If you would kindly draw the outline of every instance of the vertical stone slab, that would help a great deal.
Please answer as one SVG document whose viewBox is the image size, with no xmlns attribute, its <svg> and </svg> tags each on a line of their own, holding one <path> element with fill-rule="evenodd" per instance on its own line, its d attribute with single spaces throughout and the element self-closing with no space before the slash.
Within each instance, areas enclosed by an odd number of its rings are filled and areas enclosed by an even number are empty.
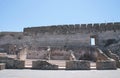
<svg viewBox="0 0 120 78">
<path fill-rule="evenodd" d="M 5 68 L 5 63 L 0 63 L 0 70 L 6 69 Z"/>
<path fill-rule="evenodd" d="M 96 62 L 96 69 L 99 70 L 113 70 L 117 69 L 116 64 L 116 63 L 117 62 L 108 60 L 106 61 L 100 61 Z"/>
<path fill-rule="evenodd" d="M 75 61 L 67 61 L 66 64 L 66 70 L 90 70 L 90 62 L 88 61 L 82 61 L 79 60 Z"/>
</svg>

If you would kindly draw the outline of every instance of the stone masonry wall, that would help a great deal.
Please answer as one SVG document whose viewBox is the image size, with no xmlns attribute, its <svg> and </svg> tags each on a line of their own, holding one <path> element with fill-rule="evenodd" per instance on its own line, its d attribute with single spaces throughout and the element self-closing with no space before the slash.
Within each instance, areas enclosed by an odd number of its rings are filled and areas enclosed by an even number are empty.
<svg viewBox="0 0 120 78">
<path fill-rule="evenodd" d="M 13 49 L 15 48 L 10 45 L 16 45 L 16 48 L 26 47 L 27 46 L 30 50 L 30 48 L 35 51 L 37 51 L 37 48 L 42 47 L 48 47 L 48 46 L 52 47 L 65 49 L 63 48 L 69 48 L 69 51 L 72 48 L 79 48 L 83 46 L 90 46 L 91 44 L 90 38 L 95 38 L 95 43 L 100 49 L 104 48 L 108 48 L 109 49 L 120 57 L 120 22 L 117 22 L 113 23 L 103 23 L 97 24 L 99 23 L 93 24 L 84 24 L 66 25 L 58 25 L 50 26 L 34 27 L 24 28 L 24 32 L 0 32 L 0 50 L 3 50 L 3 48 L 6 53 L 14 54 L 14 52 L 17 51 Z"/>
<path fill-rule="evenodd" d="M 79 25 L 81 24 L 69 25 L 58 25 L 48 26 L 38 27 L 24 28 L 24 33 L 34 33 L 35 34 L 40 33 L 44 34 L 42 33 L 46 33 L 51 34 L 49 33 L 54 34 L 70 34 L 81 33 L 85 33 L 96 32 L 109 31 L 114 30 L 112 31 L 120 30 L 120 22 L 117 22 L 113 23 L 102 23 L 98 24 L 100 23 L 92 24 L 83 24 Z"/>
<path fill-rule="evenodd" d="M 38 27 L 24 28 L 24 35 L 28 36 L 32 36 L 32 37 L 36 38 L 35 41 L 38 42 L 39 46 L 41 46 L 40 44 L 42 44 L 42 46 L 55 46 L 55 47 L 60 46 L 78 46 L 82 45 L 83 46 L 90 45 L 90 39 L 91 37 L 95 37 L 96 41 L 96 45 L 103 46 L 107 46 L 107 41 L 105 44 L 105 41 L 109 40 L 107 39 L 112 39 L 119 40 L 120 38 L 120 30 L 119 32 L 120 28 L 120 23 L 118 22 L 114 23 L 105 23 L 97 24 L 99 23 L 95 24 L 83 24 L 79 25 L 81 24 L 69 25 L 64 25 L 48 26 Z"/>
</svg>

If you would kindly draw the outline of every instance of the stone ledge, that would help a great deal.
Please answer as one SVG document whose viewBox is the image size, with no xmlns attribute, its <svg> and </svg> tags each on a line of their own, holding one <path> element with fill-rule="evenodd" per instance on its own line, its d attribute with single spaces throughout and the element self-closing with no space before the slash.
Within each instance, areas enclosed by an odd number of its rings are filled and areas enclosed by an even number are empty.
<svg viewBox="0 0 120 78">
<path fill-rule="evenodd" d="M 46 61 L 32 61 L 32 69 L 36 69 L 47 70 L 57 70 L 58 69 L 58 65 L 54 65 L 49 63 Z"/>
<path fill-rule="evenodd" d="M 113 70 L 117 69 L 116 64 L 116 62 L 114 61 L 107 60 L 105 61 L 100 61 L 96 62 L 96 69 L 99 70 Z"/>
<path fill-rule="evenodd" d="M 66 70 L 90 70 L 90 62 L 89 61 L 85 61 L 81 60 L 83 61 L 79 60 L 77 61 L 67 61 L 66 64 Z"/>
</svg>

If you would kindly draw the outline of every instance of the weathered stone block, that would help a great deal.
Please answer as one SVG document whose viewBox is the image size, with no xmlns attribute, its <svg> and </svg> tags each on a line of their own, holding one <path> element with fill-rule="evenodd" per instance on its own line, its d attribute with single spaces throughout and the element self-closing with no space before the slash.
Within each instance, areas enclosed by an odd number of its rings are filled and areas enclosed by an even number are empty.
<svg viewBox="0 0 120 78">
<path fill-rule="evenodd" d="M 23 69 L 25 66 L 25 61 L 19 60 L 14 60 L 14 68 L 19 69 Z"/>
<path fill-rule="evenodd" d="M 69 70 L 90 70 L 90 62 L 88 61 L 83 61 L 79 60 L 77 61 L 70 61 L 66 62 L 66 69 Z"/>
<path fill-rule="evenodd" d="M 5 68 L 5 63 L 0 63 L 0 70 L 6 69 Z"/>
<path fill-rule="evenodd" d="M 0 57 L 0 63 L 5 63 L 6 65 L 6 67 L 7 69 L 15 67 L 14 66 L 14 59 L 6 57 Z"/>
<path fill-rule="evenodd" d="M 101 70 L 106 70 L 117 69 L 116 64 L 116 63 L 117 62 L 108 60 L 106 61 L 100 61 L 96 62 L 96 69 Z"/>
<path fill-rule="evenodd" d="M 58 66 L 57 65 L 53 65 L 45 61 L 33 61 L 32 64 L 32 68 L 35 69 L 48 70 L 57 70 L 58 68 Z"/>
<path fill-rule="evenodd" d="M 0 63 L 5 63 L 7 65 L 5 67 L 8 69 L 17 69 L 18 68 L 19 69 L 24 68 L 25 64 L 25 62 L 20 60 L 16 60 L 12 58 L 4 57 L 0 57 Z"/>
<path fill-rule="evenodd" d="M 14 67 L 14 60 L 12 59 L 7 59 L 6 62 L 6 68 L 9 69 L 13 69 Z"/>
</svg>

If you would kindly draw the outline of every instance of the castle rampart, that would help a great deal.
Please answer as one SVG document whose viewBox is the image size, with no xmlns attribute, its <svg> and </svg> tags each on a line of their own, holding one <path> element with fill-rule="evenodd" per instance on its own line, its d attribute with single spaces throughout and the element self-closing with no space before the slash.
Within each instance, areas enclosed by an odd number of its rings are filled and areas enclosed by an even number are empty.
<svg viewBox="0 0 120 78">
<path fill-rule="evenodd" d="M 22 47 L 27 47 L 29 51 L 27 51 L 32 53 L 28 53 L 28 56 L 26 57 L 33 58 L 31 57 L 38 58 L 45 58 L 40 56 L 45 54 L 42 52 L 45 50 L 47 49 L 44 49 L 40 50 L 41 47 L 45 47 L 46 48 L 50 47 L 52 49 L 54 48 L 59 50 L 60 48 L 60 51 L 72 50 L 73 52 L 79 48 L 79 49 L 84 46 L 85 47 L 90 47 L 92 44 L 92 38 L 94 43 L 93 47 L 94 46 L 96 46 L 100 48 L 101 49 L 105 49 L 103 48 L 109 49 L 114 53 L 115 53 L 120 56 L 120 47 L 119 49 L 120 43 L 120 22 L 116 22 L 114 23 L 103 23 L 85 24 L 74 24 L 58 25 L 46 26 L 34 27 L 24 28 L 24 32 L 1 32 L 0 35 L 0 48 L 1 50 L 5 50 L 7 53 L 14 54 L 17 50 L 18 49 Z M 59 59 L 62 57 L 64 57 L 65 56 L 60 56 Z M 16 45 L 16 49 L 13 48 L 15 48 L 14 45 Z M 90 50 L 88 49 L 87 49 L 88 51 Z M 54 58 L 56 57 L 55 55 Z"/>
<path fill-rule="evenodd" d="M 98 24 L 100 23 L 90 24 L 72 24 L 66 25 L 68 24 L 64 25 L 55 25 L 49 26 L 35 27 L 24 28 L 24 32 L 27 33 L 44 33 L 55 34 L 53 33 L 58 34 L 68 34 L 83 33 L 87 33 L 94 32 L 92 33 L 97 32 L 110 31 L 114 31 L 114 32 L 118 30 L 120 30 L 120 22 L 116 22 L 114 23 L 102 23 Z"/>
</svg>

